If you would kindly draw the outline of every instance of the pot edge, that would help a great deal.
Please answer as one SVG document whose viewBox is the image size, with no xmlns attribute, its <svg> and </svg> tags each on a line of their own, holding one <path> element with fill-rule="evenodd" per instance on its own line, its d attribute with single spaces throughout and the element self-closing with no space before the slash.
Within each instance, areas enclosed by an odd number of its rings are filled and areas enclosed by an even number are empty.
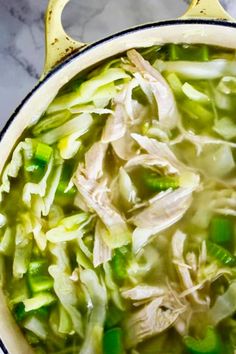
<svg viewBox="0 0 236 354">
<path fill-rule="evenodd" d="M 0 142 L 10 126 L 16 116 L 24 105 L 30 98 L 38 89 L 40 87 L 55 74 L 55 73 L 63 68 L 63 66 L 72 61 L 84 53 L 98 46 L 103 43 L 112 41 L 114 38 L 121 37 L 127 34 L 155 27 L 161 27 L 175 25 L 191 24 L 216 25 L 224 27 L 229 27 L 236 28 L 236 23 L 232 22 L 228 22 L 220 20 L 204 19 L 175 19 L 173 20 L 168 20 L 144 24 L 129 28 L 116 33 L 112 34 L 93 43 L 88 45 L 82 49 L 68 57 L 68 58 L 53 69 L 40 81 L 36 85 L 25 97 L 12 114 L 8 119 L 4 125 L 0 132 Z"/>
</svg>

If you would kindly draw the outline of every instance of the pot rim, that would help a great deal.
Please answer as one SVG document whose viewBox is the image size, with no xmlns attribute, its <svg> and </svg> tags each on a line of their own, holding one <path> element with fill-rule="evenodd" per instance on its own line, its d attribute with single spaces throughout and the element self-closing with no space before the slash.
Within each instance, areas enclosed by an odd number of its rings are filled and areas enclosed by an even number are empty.
<svg viewBox="0 0 236 354">
<path fill-rule="evenodd" d="M 116 38 L 122 37 L 128 34 L 138 32 L 147 29 L 163 27 L 176 25 L 185 25 L 191 24 L 215 26 L 214 25 L 225 27 L 236 28 L 236 23 L 221 20 L 213 19 L 191 19 L 175 19 L 155 22 L 139 25 L 125 29 L 119 32 L 112 34 L 93 43 L 89 44 L 71 55 L 57 66 L 52 69 L 43 79 L 39 81 L 33 89 L 28 93 L 5 123 L 3 127 L 0 132 L 0 142 L 7 132 L 7 131 L 11 124 L 22 108 L 30 99 L 33 94 L 46 82 L 51 79 L 55 73 L 61 70 L 66 65 L 85 53 L 86 53 L 102 44 L 110 42 Z"/>
</svg>

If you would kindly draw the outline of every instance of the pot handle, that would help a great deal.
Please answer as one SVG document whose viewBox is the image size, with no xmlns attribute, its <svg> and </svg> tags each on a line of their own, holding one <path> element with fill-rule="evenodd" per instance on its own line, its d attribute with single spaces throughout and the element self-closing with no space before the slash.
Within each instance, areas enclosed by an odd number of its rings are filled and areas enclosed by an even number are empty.
<svg viewBox="0 0 236 354">
<path fill-rule="evenodd" d="M 73 53 L 83 48 L 86 44 L 76 41 L 66 34 L 63 28 L 61 20 L 62 12 L 66 5 L 70 0 L 49 0 L 48 6 L 45 17 L 45 33 L 46 51 L 44 69 L 43 73 L 43 77 L 51 71 L 56 66 L 63 61 Z"/>
<path fill-rule="evenodd" d="M 221 5 L 219 1 L 220 0 L 192 0 L 189 8 L 185 14 L 180 18 L 184 19 L 197 18 L 202 19 L 200 18 L 228 21 L 235 21 L 224 9 Z"/>
</svg>

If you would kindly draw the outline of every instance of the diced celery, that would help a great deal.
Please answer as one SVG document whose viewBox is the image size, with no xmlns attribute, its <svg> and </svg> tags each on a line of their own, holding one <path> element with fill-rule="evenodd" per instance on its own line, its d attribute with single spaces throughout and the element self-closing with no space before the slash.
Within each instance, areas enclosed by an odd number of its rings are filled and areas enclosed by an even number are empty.
<svg viewBox="0 0 236 354">
<path fill-rule="evenodd" d="M 40 259 L 38 260 L 37 260 L 30 262 L 28 269 L 28 271 L 29 275 L 33 276 L 37 275 L 41 275 L 47 271 L 48 265 L 46 260 L 44 259 Z"/>
<path fill-rule="evenodd" d="M 25 311 L 28 312 L 34 310 L 36 310 L 42 307 L 51 305 L 52 303 L 56 301 L 56 297 L 50 293 L 46 292 L 42 292 L 35 295 L 34 297 L 24 300 L 23 303 L 25 306 Z"/>
<path fill-rule="evenodd" d="M 42 143 L 38 143 L 35 154 L 35 159 L 44 163 L 48 163 L 51 157 L 53 150 L 49 145 Z"/>
<path fill-rule="evenodd" d="M 223 352 L 223 347 L 220 336 L 219 335 L 213 327 L 208 327 L 204 338 L 202 339 L 196 339 L 194 338 L 189 336 L 184 338 L 184 342 L 187 348 L 189 353 L 194 354 L 222 354 Z"/>
<path fill-rule="evenodd" d="M 29 276 L 29 283 L 31 290 L 35 293 L 49 290 L 53 288 L 53 280 L 50 276 L 44 275 L 46 276 Z"/>
<path fill-rule="evenodd" d="M 147 48 L 145 48 L 140 51 L 142 56 L 148 61 L 152 64 L 158 57 L 158 53 L 162 48 L 161 46 L 157 45 Z"/>
<path fill-rule="evenodd" d="M 70 186 L 70 182 L 73 172 L 73 168 L 71 164 L 71 162 L 65 162 L 63 168 L 61 175 L 60 181 L 57 188 L 56 195 L 56 200 L 58 204 L 63 205 L 70 203 L 72 201 L 76 194 L 76 189 L 74 185 Z"/>
<path fill-rule="evenodd" d="M 134 88 L 132 94 L 132 98 L 137 101 L 141 104 L 143 105 L 147 105 L 148 104 L 148 100 L 145 94 L 141 88 L 142 87 L 138 86 Z"/>
<path fill-rule="evenodd" d="M 103 350 L 104 354 L 123 354 L 124 352 L 124 348 L 122 340 L 123 336 L 122 329 L 118 327 L 109 330 L 104 334 L 103 343 Z"/>
<path fill-rule="evenodd" d="M 143 181 L 146 187 L 153 191 L 164 191 L 170 189 L 168 188 L 177 189 L 179 186 L 179 178 L 175 177 L 164 177 L 160 176 L 155 173 L 145 171 L 145 172 L 143 175 Z"/>
<path fill-rule="evenodd" d="M 209 59 L 209 51 L 207 46 L 205 45 L 184 45 L 180 44 L 176 45 L 177 44 L 170 44 L 169 47 L 169 56 L 170 60 L 177 61 L 175 60 L 202 61 L 208 61 Z"/>
<path fill-rule="evenodd" d="M 222 247 L 212 242 L 208 241 L 207 242 L 207 250 L 209 254 L 225 266 L 234 267 L 236 266 L 236 257 L 229 252 L 229 251 Z"/>
<path fill-rule="evenodd" d="M 122 311 L 115 306 L 116 305 L 110 304 L 108 308 L 106 320 L 105 325 L 106 328 L 109 329 L 113 327 L 118 325 L 124 317 L 125 315 L 124 311 Z"/>
<path fill-rule="evenodd" d="M 47 261 L 43 259 L 41 259 L 30 262 L 28 270 L 28 277 L 29 285 L 33 293 L 35 293 L 44 291 L 49 290 L 53 288 L 53 280 L 49 275 L 48 270 L 48 266 Z"/>
<path fill-rule="evenodd" d="M 113 257 L 111 261 L 112 268 L 115 279 L 119 282 L 123 282 L 127 276 L 127 267 L 129 251 L 128 250 L 126 247 L 123 247 L 115 249 Z"/>
<path fill-rule="evenodd" d="M 212 241 L 218 244 L 228 244 L 233 240 L 234 234 L 234 226 L 232 220 L 229 219 L 225 217 L 220 216 L 216 216 L 212 218 L 210 226 L 210 237 Z"/>
<path fill-rule="evenodd" d="M 48 310 L 46 307 L 42 307 L 36 310 L 34 310 L 26 312 L 24 303 L 22 302 L 19 303 L 15 305 L 17 306 L 14 306 L 14 315 L 17 321 L 20 322 L 24 320 L 26 318 L 30 316 L 37 316 L 39 319 L 44 320 L 48 318 Z"/>
</svg>

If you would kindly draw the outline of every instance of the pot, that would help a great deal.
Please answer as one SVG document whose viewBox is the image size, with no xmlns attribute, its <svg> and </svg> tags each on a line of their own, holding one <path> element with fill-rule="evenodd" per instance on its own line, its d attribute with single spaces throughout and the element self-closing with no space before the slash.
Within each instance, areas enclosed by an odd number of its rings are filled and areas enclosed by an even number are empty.
<svg viewBox="0 0 236 354">
<path fill-rule="evenodd" d="M 80 72 L 108 58 L 132 48 L 137 48 L 168 43 L 199 43 L 232 48 L 236 48 L 236 24 L 231 16 L 225 12 L 218 0 L 193 0 L 187 12 L 179 19 L 147 24 L 125 30 L 89 45 L 75 41 L 64 32 L 61 22 L 62 11 L 69 0 L 50 0 L 46 15 L 46 52 L 45 69 L 37 86 L 31 91 L 8 121 L 1 134 L 0 149 L 1 153 L 0 168 L 1 172 L 12 149 L 26 127 L 38 119 L 56 95 L 60 88 Z M 7 307 L 3 293 L 0 290 L 0 337 L 5 345 L 0 344 L 4 353 L 19 354 L 29 354 L 34 352 L 25 340 Z"/>
</svg>

